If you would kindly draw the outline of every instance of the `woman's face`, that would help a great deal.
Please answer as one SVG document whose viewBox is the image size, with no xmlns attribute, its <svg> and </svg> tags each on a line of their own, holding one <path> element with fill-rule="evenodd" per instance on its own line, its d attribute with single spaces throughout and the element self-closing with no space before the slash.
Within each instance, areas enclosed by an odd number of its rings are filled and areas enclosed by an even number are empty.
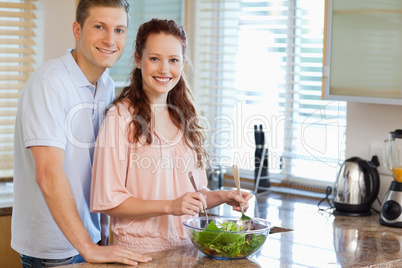
<svg viewBox="0 0 402 268">
<path fill-rule="evenodd" d="M 161 97 L 163 95 L 167 96 L 167 94 L 178 82 L 181 76 L 184 64 L 184 57 L 182 53 L 182 44 L 180 40 L 172 35 L 161 33 L 159 34 L 155 34 L 148 36 L 145 47 L 141 59 L 136 54 L 136 61 L 137 67 L 141 69 L 143 84 L 143 88 L 147 95 L 153 99 Z"/>
</svg>

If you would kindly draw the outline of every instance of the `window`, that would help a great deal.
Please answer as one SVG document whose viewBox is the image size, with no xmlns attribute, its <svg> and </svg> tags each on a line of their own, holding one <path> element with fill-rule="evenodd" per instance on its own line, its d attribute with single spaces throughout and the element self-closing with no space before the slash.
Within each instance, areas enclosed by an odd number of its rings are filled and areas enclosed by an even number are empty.
<svg viewBox="0 0 402 268">
<path fill-rule="evenodd" d="M 35 50 L 34 45 L 35 13 L 34 15 L 35 5 L 34 0 L 0 0 L 0 103 L 0 177 L 12 177 L 13 161 L 13 138 L 15 118 L 19 94 L 33 69 Z"/>
<path fill-rule="evenodd" d="M 338 168 L 344 157 L 346 118 L 346 102 L 321 100 L 324 14 L 324 0 L 219 0 L 213 1 L 201 0 L 193 3 L 195 32 L 194 53 L 194 85 L 197 103 L 206 124 L 208 137 L 208 149 L 212 158 L 211 164 L 229 165 L 236 163 L 243 169 L 241 173 L 253 177 L 254 163 L 254 125 L 263 125 L 265 133 L 265 143 L 269 150 L 269 171 L 273 176 L 289 182 L 295 181 L 326 185 L 335 181 Z"/>
<path fill-rule="evenodd" d="M 184 5 L 183 0 L 127 0 L 130 4 L 131 10 L 130 14 L 131 16 L 131 20 L 128 31 L 126 46 L 121 58 L 110 70 L 110 75 L 114 80 L 117 87 L 122 87 L 129 83 L 129 76 L 134 67 L 134 43 L 139 25 L 153 18 L 166 19 L 171 19 L 183 25 L 184 21 L 183 15 Z"/>
</svg>

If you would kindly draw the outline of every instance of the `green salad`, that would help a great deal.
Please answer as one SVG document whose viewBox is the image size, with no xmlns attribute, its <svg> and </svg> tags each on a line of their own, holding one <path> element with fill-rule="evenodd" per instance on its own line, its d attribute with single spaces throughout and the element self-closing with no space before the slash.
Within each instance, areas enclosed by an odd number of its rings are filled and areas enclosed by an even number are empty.
<svg viewBox="0 0 402 268">
<path fill-rule="evenodd" d="M 228 221 L 221 223 L 219 228 L 216 224 L 214 220 L 206 227 L 205 231 L 197 232 L 192 230 L 193 238 L 193 242 L 201 251 L 210 256 L 225 258 L 244 258 L 250 255 L 261 247 L 265 241 L 266 237 L 264 234 L 229 233 L 232 232 L 236 232 L 241 231 L 241 227 L 237 228 L 235 222 Z M 215 231 L 230 231 L 225 233 Z"/>
</svg>

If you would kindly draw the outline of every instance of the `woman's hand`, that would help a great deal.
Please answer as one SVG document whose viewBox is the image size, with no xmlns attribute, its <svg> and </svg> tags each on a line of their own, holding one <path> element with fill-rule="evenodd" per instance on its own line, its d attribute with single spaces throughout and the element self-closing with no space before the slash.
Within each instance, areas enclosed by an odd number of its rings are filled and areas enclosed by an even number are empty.
<svg viewBox="0 0 402 268">
<path fill-rule="evenodd" d="M 225 203 L 233 207 L 233 209 L 237 211 L 241 211 L 239 203 L 243 206 L 244 211 L 246 211 L 247 210 L 249 206 L 248 202 L 253 196 L 253 194 L 248 192 L 242 191 L 241 192 L 241 196 L 239 195 L 238 194 L 236 190 L 227 190 L 229 191 L 224 191 L 223 196 L 223 200 L 225 200 Z"/>
<path fill-rule="evenodd" d="M 178 216 L 183 215 L 189 215 L 193 216 L 197 214 L 205 208 L 207 207 L 206 196 L 200 193 L 194 192 L 188 192 L 176 199 L 171 202 L 171 213 L 168 214 L 170 214 Z"/>
</svg>

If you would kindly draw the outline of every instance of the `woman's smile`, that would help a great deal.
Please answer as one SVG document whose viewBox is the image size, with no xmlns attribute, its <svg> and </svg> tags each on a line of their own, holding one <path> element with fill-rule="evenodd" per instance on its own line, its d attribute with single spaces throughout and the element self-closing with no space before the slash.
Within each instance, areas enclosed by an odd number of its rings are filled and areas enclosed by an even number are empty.
<svg viewBox="0 0 402 268">
<path fill-rule="evenodd" d="M 154 78 L 157 82 L 165 84 L 166 83 L 172 80 L 172 78 L 168 77 L 154 77 Z"/>
</svg>

